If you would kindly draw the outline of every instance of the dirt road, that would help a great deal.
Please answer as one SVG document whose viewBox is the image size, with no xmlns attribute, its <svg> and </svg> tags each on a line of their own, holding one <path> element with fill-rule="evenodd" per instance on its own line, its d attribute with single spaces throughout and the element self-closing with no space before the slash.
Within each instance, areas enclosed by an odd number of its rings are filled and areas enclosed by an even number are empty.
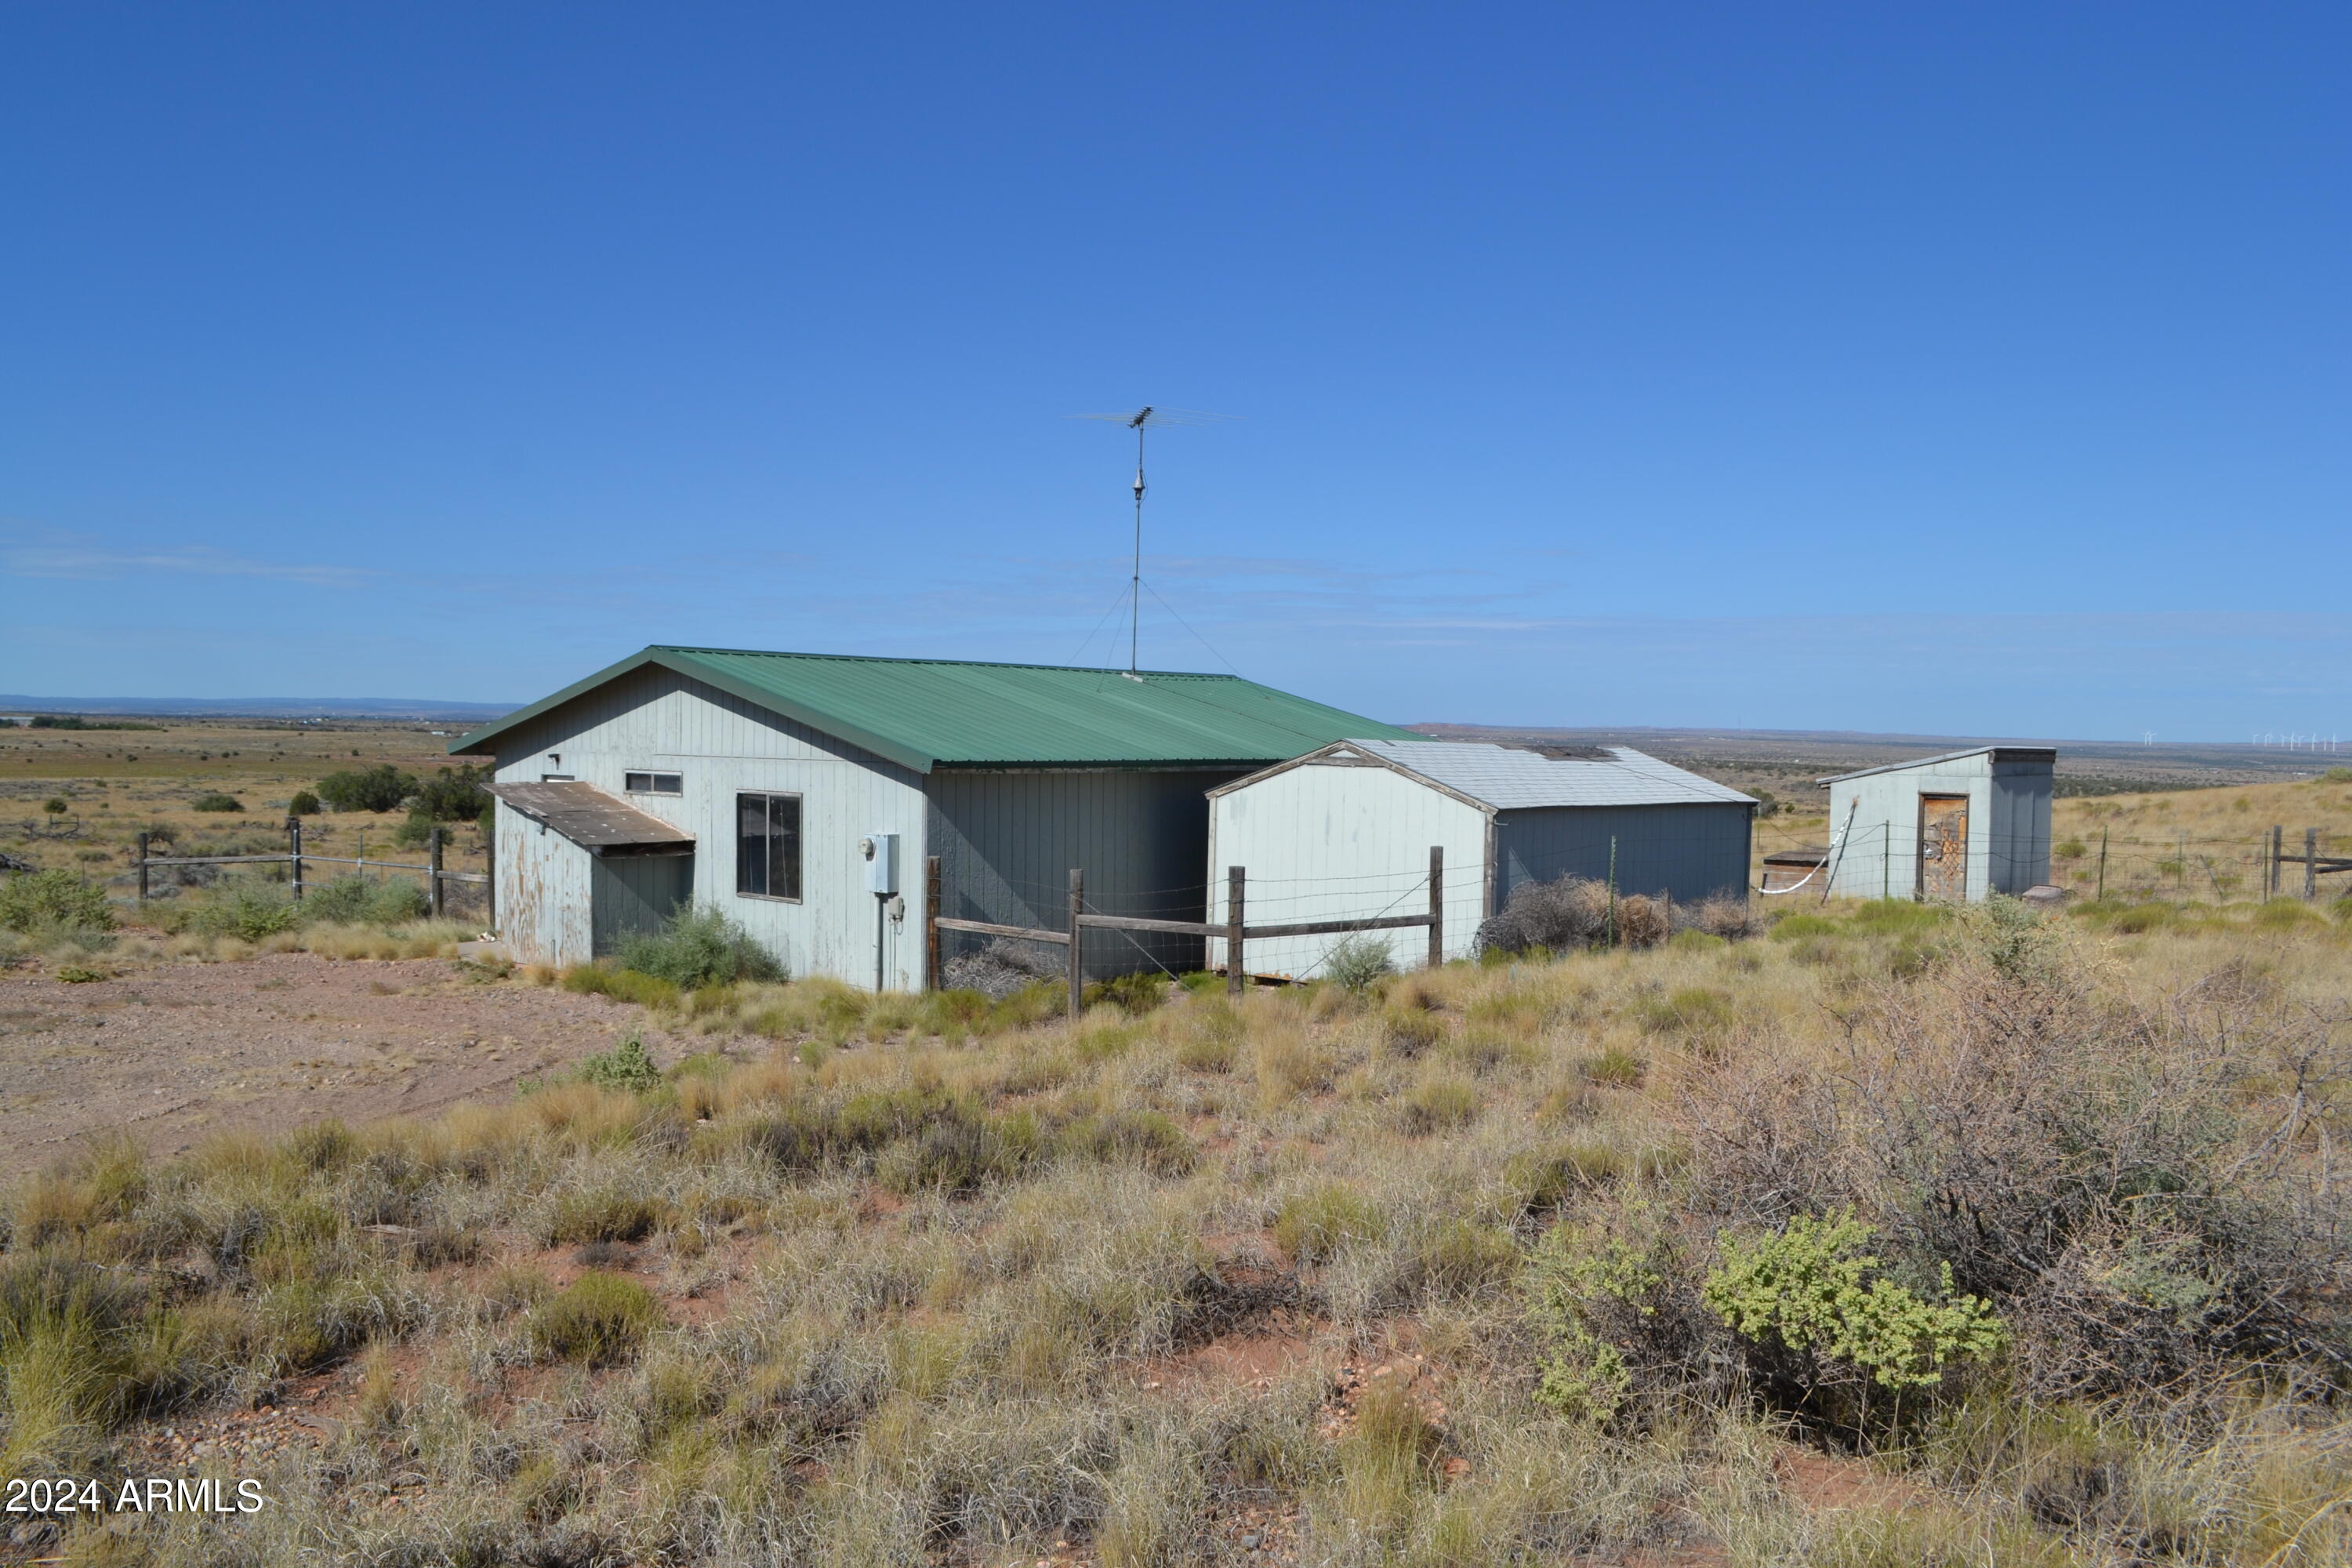
<svg viewBox="0 0 2352 1568">
<path fill-rule="evenodd" d="M 124 1129 L 158 1158 L 181 1152 L 218 1130 L 278 1131 L 329 1115 L 352 1121 L 430 1111 L 466 1099 L 504 1098 L 518 1079 L 609 1048 L 635 1030 L 664 1066 L 711 1042 L 681 1043 L 646 1026 L 640 1007 L 524 984 L 471 979 L 450 961 L 334 961 L 290 952 L 236 963 L 171 962 L 132 966 L 112 980 L 68 984 L 30 968 L 0 972 L 0 1174 L 20 1174 L 63 1159 L 89 1132 Z"/>
</svg>

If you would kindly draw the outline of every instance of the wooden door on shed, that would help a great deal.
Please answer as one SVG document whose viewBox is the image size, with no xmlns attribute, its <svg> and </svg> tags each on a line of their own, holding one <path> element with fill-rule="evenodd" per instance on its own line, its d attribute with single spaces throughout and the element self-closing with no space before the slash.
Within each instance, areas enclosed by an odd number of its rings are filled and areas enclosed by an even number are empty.
<svg viewBox="0 0 2352 1568">
<path fill-rule="evenodd" d="M 1965 901 L 1968 892 L 1969 796 L 1964 795 L 1922 795 L 1919 799 L 1916 893 L 1925 901 Z"/>
</svg>

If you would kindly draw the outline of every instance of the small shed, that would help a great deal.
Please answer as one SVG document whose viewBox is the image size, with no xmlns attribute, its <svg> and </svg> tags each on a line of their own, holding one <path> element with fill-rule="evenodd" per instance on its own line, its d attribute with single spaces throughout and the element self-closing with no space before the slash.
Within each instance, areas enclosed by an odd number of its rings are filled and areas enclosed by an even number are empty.
<svg viewBox="0 0 2352 1568">
<path fill-rule="evenodd" d="M 1822 780 L 1831 792 L 1829 821 L 1833 834 L 1830 893 L 1862 898 L 1907 897 L 1930 901 L 1979 901 L 1995 893 L 2016 896 L 2048 880 L 2055 749 L 2042 747 L 1986 746 L 1866 769 Z"/>
<path fill-rule="evenodd" d="M 1501 909 L 1520 884 L 1570 876 L 1613 880 L 1626 893 L 1664 894 L 1680 902 L 1746 893 L 1754 801 L 1745 795 L 1626 747 L 1599 747 L 1591 756 L 1562 758 L 1491 743 L 1360 738 L 1340 741 L 1210 790 L 1209 921 L 1224 921 L 1228 868 L 1244 868 L 1244 919 L 1250 923 L 1286 924 L 1424 912 L 1431 848 L 1443 850 L 1444 950 L 1448 959 L 1471 955 L 1480 922 Z M 1244 960 L 1252 973 L 1306 977 L 1340 938 L 1315 936 L 1251 942 Z M 1417 931 L 1391 944 L 1401 967 L 1426 960 Z M 1223 963 L 1223 941 L 1211 940 L 1209 963 Z"/>
</svg>

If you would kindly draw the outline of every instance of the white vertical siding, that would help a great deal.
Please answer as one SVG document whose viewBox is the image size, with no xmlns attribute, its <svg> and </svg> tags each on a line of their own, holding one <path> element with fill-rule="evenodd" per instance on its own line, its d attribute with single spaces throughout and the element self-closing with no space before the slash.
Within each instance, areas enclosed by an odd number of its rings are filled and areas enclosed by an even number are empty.
<svg viewBox="0 0 2352 1568">
<path fill-rule="evenodd" d="M 922 775 L 670 670 L 635 670 L 538 719 L 499 743 L 496 775 L 499 782 L 526 782 L 556 772 L 595 785 L 697 837 L 691 898 L 697 905 L 722 910 L 777 954 L 794 976 L 825 974 L 870 987 L 876 976 L 877 900 L 865 889 L 866 868 L 856 843 L 872 831 L 898 833 L 904 920 L 879 923 L 886 988 L 913 988 L 921 984 L 925 808 Z M 735 815 L 738 792 L 796 793 L 802 797 L 803 899 L 796 902 L 740 896 L 735 889 Z M 592 939 L 586 852 L 550 834 L 578 864 L 577 889 L 560 908 L 537 897 L 527 918 L 513 918 L 505 875 L 499 886 L 500 925 L 518 952 L 547 952 L 539 962 L 583 963 Z M 684 793 L 674 796 L 625 794 L 625 771 L 677 772 Z M 538 830 L 500 808 L 501 870 L 509 840 Z"/>
<path fill-rule="evenodd" d="M 500 800 L 494 819 L 496 899 L 500 937 L 517 961 L 565 967 L 588 962 L 593 952 L 591 910 L 591 858 L 576 845 L 516 812 Z"/>
<path fill-rule="evenodd" d="M 1843 828 L 1853 813 L 1831 889 L 1835 896 L 1912 898 L 1916 893 L 1919 810 L 1923 795 L 1964 795 L 1969 799 L 1967 899 L 1982 900 L 1992 885 L 1992 853 L 1997 833 L 1990 754 L 1979 753 L 1926 765 L 1899 768 L 1843 782 L 1832 786 L 1830 824 L 1832 833 Z"/>
<path fill-rule="evenodd" d="M 1487 815 L 1482 809 L 1383 767 L 1310 763 L 1288 769 L 1216 797 L 1211 803 L 1208 905 L 1211 922 L 1224 921 L 1228 867 L 1245 868 L 1244 918 L 1249 924 L 1279 923 L 1423 913 L 1427 909 L 1426 876 L 1431 846 L 1444 848 L 1444 947 L 1448 958 L 1469 956 L 1484 910 L 1487 875 Z M 1344 937 L 1273 939 L 1248 944 L 1244 962 L 1250 973 L 1307 977 Z M 1386 933 L 1398 968 L 1416 968 L 1426 963 L 1426 932 L 1409 928 Z M 1207 960 L 1213 967 L 1224 963 L 1224 941 L 1212 938 Z"/>
</svg>

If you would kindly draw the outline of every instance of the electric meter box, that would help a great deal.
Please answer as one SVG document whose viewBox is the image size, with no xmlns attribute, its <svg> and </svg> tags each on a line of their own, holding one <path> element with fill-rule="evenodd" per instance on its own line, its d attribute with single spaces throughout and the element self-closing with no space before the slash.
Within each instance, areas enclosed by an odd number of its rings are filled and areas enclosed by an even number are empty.
<svg viewBox="0 0 2352 1568">
<path fill-rule="evenodd" d="M 875 833 L 862 841 L 861 848 L 866 859 L 867 891 L 879 897 L 898 893 L 898 853 L 900 835 L 894 833 Z"/>
</svg>

